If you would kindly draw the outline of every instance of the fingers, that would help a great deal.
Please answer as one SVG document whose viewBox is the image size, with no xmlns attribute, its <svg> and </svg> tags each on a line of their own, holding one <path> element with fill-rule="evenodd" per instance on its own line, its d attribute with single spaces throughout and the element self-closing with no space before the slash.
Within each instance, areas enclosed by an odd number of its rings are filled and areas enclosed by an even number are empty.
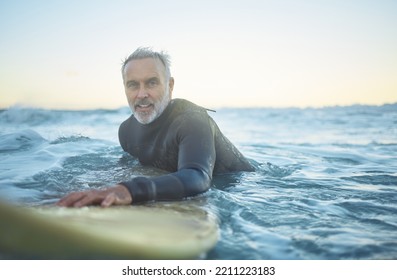
<svg viewBox="0 0 397 280">
<path fill-rule="evenodd" d="M 121 185 L 117 185 L 108 189 L 100 190 L 90 190 L 82 192 L 74 192 L 60 199 L 56 204 L 57 206 L 66 207 L 81 207 L 91 205 L 100 205 L 103 207 L 108 207 L 112 205 L 128 205 L 132 203 L 132 198 L 127 188 Z"/>
<path fill-rule="evenodd" d="M 61 198 L 59 202 L 57 204 L 58 206 L 69 207 L 81 207 L 89 205 L 97 204 L 101 202 L 105 196 L 105 195 L 101 194 L 101 192 L 96 190 L 88 190 L 90 191 L 79 192 L 75 192 L 71 193 L 63 198 Z"/>
<path fill-rule="evenodd" d="M 109 206 L 117 204 L 116 201 L 117 203 L 117 196 L 113 193 L 109 193 L 111 194 L 108 194 L 102 202 L 101 205 L 103 207 L 109 207 Z"/>
<path fill-rule="evenodd" d="M 101 204 L 102 207 L 108 207 L 112 205 L 129 205 L 132 203 L 132 199 L 131 195 L 125 186 L 121 185 L 117 185 L 112 188 L 108 189 L 110 190 L 104 199 Z"/>
<path fill-rule="evenodd" d="M 55 204 L 59 206 L 68 207 L 73 206 L 76 202 L 80 200 L 85 196 L 85 192 L 74 192 L 60 199 L 60 200 Z"/>
<path fill-rule="evenodd" d="M 73 207 L 81 207 L 91 205 L 99 204 L 103 200 L 105 195 L 100 191 L 92 190 L 90 191 L 86 191 L 84 196 L 82 196 L 80 200 L 76 201 L 73 205 Z"/>
</svg>

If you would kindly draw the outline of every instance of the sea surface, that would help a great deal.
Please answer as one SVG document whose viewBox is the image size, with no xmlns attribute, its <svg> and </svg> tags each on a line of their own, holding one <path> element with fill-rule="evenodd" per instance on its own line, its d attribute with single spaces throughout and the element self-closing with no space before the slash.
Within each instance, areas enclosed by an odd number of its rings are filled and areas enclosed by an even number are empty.
<svg viewBox="0 0 397 280">
<path fill-rule="evenodd" d="M 213 259 L 397 259 L 397 104 L 380 106 L 358 106 L 297 109 L 245 108 L 238 109 L 222 108 L 210 113 L 226 136 L 256 165 L 257 171 L 214 177 L 212 188 L 206 193 L 190 199 L 202 203 L 207 211 L 218 219 L 220 230 L 219 244 L 203 258 Z M 119 146 L 117 135 L 119 124 L 130 115 L 130 109 L 104 110 L 65 111 L 20 107 L 12 107 L 0 112 L 0 198 L 16 204 L 30 206 L 51 204 L 70 191 L 104 187 L 138 175 L 155 176 L 159 171 L 140 165 L 137 160 L 125 154 Z"/>
</svg>

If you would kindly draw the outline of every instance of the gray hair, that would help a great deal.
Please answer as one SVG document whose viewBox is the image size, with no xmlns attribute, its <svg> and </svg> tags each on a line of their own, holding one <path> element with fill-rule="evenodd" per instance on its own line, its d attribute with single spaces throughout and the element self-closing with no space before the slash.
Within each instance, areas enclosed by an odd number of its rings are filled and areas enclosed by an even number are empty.
<svg viewBox="0 0 397 280">
<path fill-rule="evenodd" d="M 128 62 L 135 60 L 147 58 L 152 58 L 156 60 L 161 62 L 164 65 L 165 69 L 165 77 L 167 81 L 169 80 L 171 76 L 170 65 L 171 65 L 170 56 L 164 51 L 153 51 L 153 49 L 149 47 L 140 47 L 137 49 L 123 61 L 121 70 L 122 72 L 123 80 L 124 78 L 124 74 L 125 68 Z"/>
</svg>

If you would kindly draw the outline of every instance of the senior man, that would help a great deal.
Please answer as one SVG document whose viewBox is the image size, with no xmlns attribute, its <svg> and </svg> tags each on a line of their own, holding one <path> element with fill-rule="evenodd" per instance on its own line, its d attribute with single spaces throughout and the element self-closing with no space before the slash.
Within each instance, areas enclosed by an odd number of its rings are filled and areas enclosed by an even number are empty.
<svg viewBox="0 0 397 280">
<path fill-rule="evenodd" d="M 170 72 L 170 58 L 165 52 L 156 52 L 149 48 L 139 48 L 124 61 L 122 68 L 122 74 L 126 97 L 133 114 L 119 126 L 119 140 L 123 149 L 134 157 L 138 158 L 141 164 L 155 167 L 168 171 L 168 174 L 155 177 L 135 177 L 128 181 L 100 190 L 91 190 L 80 192 L 74 192 L 61 199 L 56 205 L 70 207 L 79 207 L 96 204 L 105 207 L 112 205 L 126 205 L 139 202 L 163 200 L 175 200 L 205 192 L 209 189 L 213 174 L 227 173 L 242 171 L 254 171 L 252 165 L 222 133 L 212 118 L 207 114 L 207 110 L 184 99 L 172 99 L 174 80 Z"/>
</svg>

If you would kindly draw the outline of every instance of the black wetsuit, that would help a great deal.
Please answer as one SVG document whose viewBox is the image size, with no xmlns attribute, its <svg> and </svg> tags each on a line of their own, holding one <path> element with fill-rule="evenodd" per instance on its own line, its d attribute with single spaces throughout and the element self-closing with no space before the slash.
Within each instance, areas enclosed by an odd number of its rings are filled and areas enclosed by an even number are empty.
<svg viewBox="0 0 397 280">
<path fill-rule="evenodd" d="M 127 187 L 133 198 L 133 202 L 156 200 L 172 200 L 194 195 L 207 191 L 210 186 L 213 174 L 226 173 L 238 171 L 253 171 L 253 167 L 229 140 L 224 136 L 214 121 L 207 113 L 205 109 L 183 99 L 173 99 L 163 113 L 152 123 L 144 125 L 138 122 L 133 115 L 121 124 L 119 131 L 119 140 L 123 150 L 140 160 L 141 164 L 153 166 L 171 172 L 165 175 L 154 177 L 136 177 L 129 181 L 120 183 Z"/>
</svg>

